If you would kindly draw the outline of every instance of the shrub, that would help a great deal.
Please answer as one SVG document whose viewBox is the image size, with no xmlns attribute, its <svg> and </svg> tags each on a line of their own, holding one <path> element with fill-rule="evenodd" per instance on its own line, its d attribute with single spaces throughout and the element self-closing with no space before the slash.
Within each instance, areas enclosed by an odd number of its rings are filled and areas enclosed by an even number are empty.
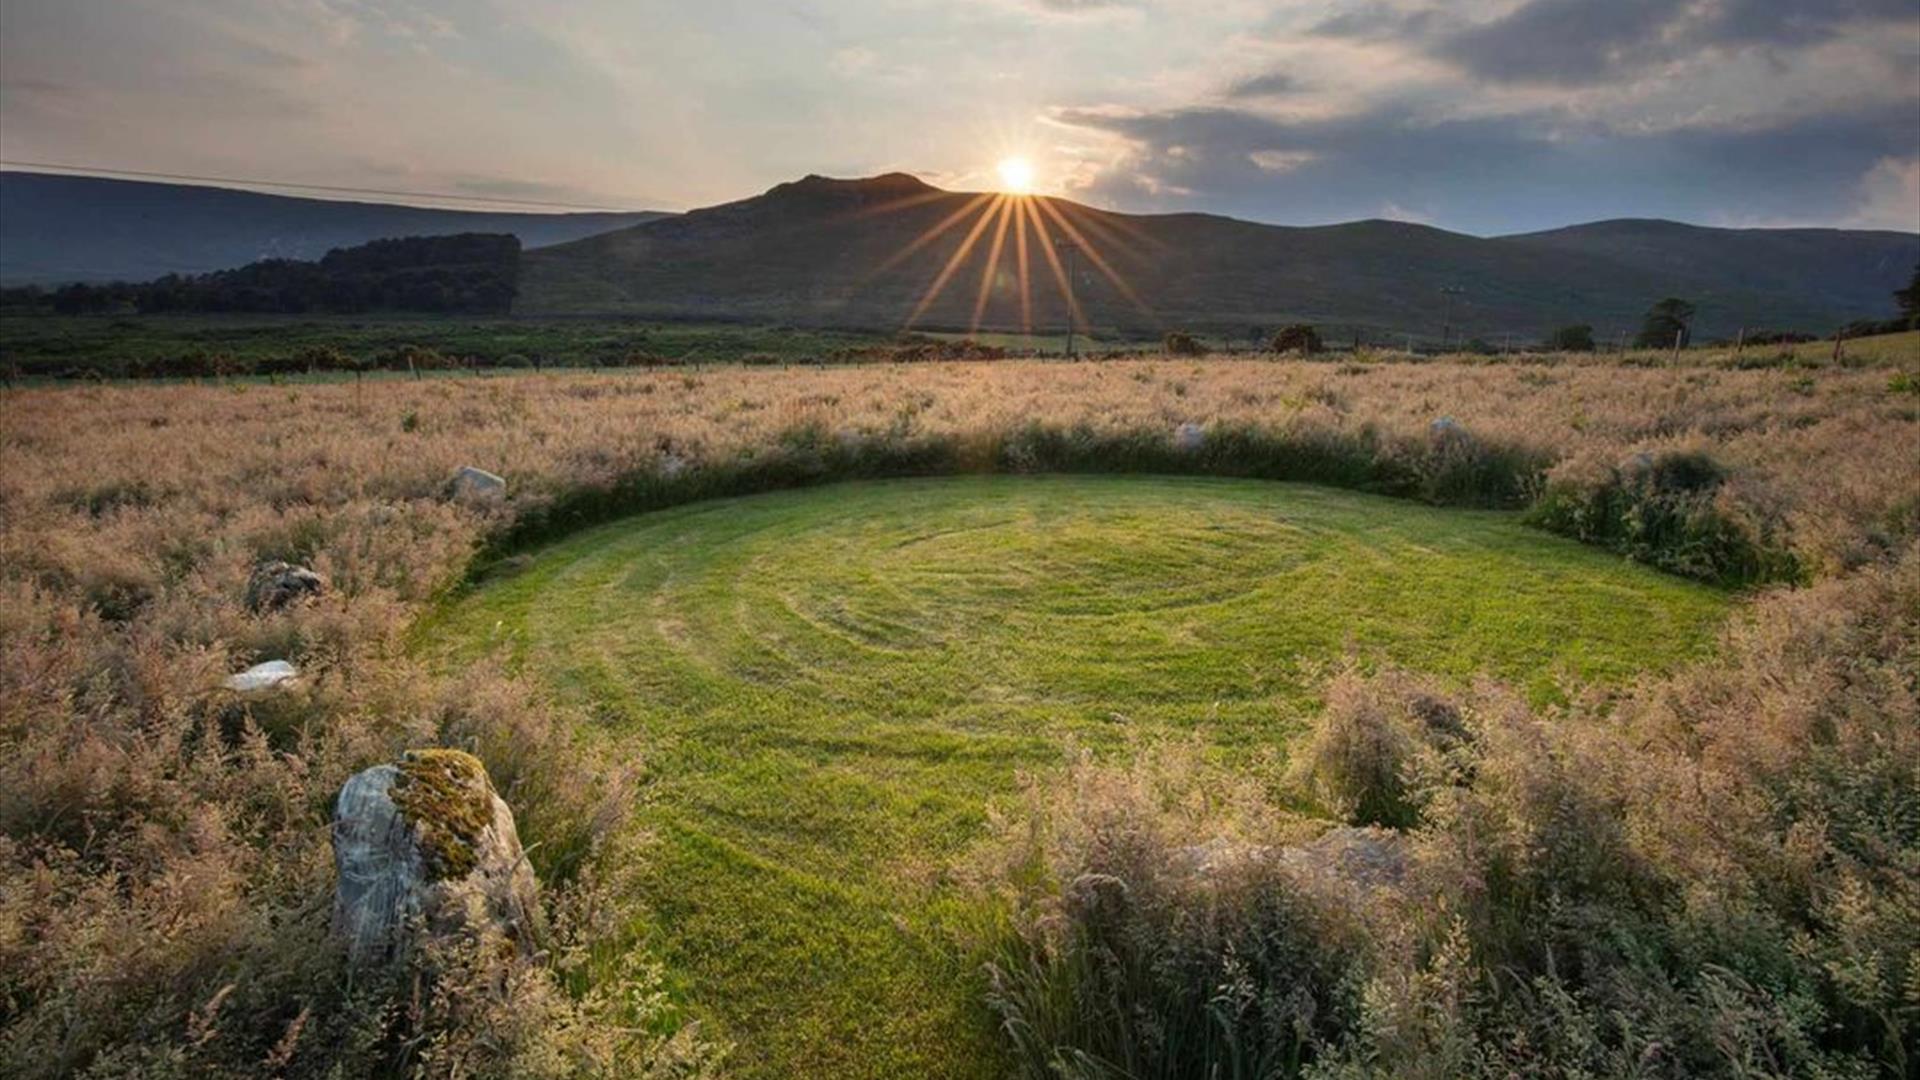
<svg viewBox="0 0 1920 1080">
<path fill-rule="evenodd" d="M 1443 782 L 1455 771 L 1455 759 L 1471 742 L 1460 708 L 1445 699 L 1431 682 L 1400 674 L 1369 681 L 1349 667 L 1329 683 L 1324 710 L 1310 736 L 1295 750 L 1290 770 L 1293 780 L 1348 823 L 1406 829 L 1417 823 L 1431 786 Z"/>
<path fill-rule="evenodd" d="M 1593 352 L 1596 346 L 1593 334 L 1593 326 L 1585 324 L 1575 324 L 1562 327 L 1554 331 L 1546 340 L 1546 347 L 1551 350 L 1569 352 Z"/>
<path fill-rule="evenodd" d="M 1162 350 L 1165 355 L 1182 357 L 1201 356 L 1207 352 L 1205 345 L 1194 335 L 1186 332 L 1174 331 L 1164 335 L 1162 342 Z"/>
<path fill-rule="evenodd" d="M 406 344 L 380 354 L 375 359 L 375 366 L 388 371 L 423 371 L 452 369 L 458 366 L 458 361 L 431 347 L 412 344 Z"/>
<path fill-rule="evenodd" d="M 1284 354 L 1291 353 L 1303 355 L 1311 355 L 1321 352 L 1323 348 L 1321 337 L 1311 324 L 1290 324 L 1280 330 L 1272 339 L 1271 351 Z"/>
<path fill-rule="evenodd" d="M 1602 465 L 1585 456 L 1564 462 L 1549 473 L 1545 491 L 1529 512 L 1530 520 L 1541 527 L 1619 551 L 1635 559 L 1687 576 L 1733 584 L 1797 580 L 1801 572 L 1797 558 L 1776 538 L 1777 524 L 1734 509 L 1722 497 L 1726 474 L 1709 453 L 1696 447 L 1637 452 L 1616 465 Z"/>
<path fill-rule="evenodd" d="M 358 360 L 338 348 L 327 345 L 314 345 L 302 348 L 294 354 L 293 362 L 304 370 L 312 372 L 354 371 L 361 366 Z"/>
</svg>

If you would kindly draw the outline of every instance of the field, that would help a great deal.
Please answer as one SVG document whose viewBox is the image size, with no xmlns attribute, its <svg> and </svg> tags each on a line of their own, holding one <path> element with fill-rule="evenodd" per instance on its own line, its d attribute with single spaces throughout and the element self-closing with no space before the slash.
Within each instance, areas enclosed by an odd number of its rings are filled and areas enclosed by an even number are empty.
<svg viewBox="0 0 1920 1080">
<path fill-rule="evenodd" d="M 1555 356 L 1538 362 L 1373 363 L 1206 359 L 532 373 L 339 383 L 38 386 L 5 390 L 0 491 L 0 1071 L 13 1075 L 389 1074 L 483 1060 L 494 1075 L 693 1075 L 722 1042 L 739 1074 L 883 1074 L 990 1059 L 1035 1076 L 1064 1046 L 1153 1071 L 1162 1052 L 1098 1003 L 1137 1007 L 1167 1039 L 1223 1030 L 1329 1077 L 1423 1061 L 1431 1076 L 1583 1069 L 1598 1075 L 1806 1074 L 1897 1075 L 1910 1065 L 1919 903 L 1915 656 L 1920 656 L 1920 386 L 1902 360 L 1837 367 L 1640 366 Z M 515 810 L 552 907 L 555 947 L 536 959 L 469 956 L 429 993 L 348 979 L 326 937 L 329 800 L 350 772 L 422 744 L 473 749 Z M 1405 898 L 1332 896 L 1255 857 L 1223 877 L 1194 877 L 1180 853 L 1217 842 L 1276 852 L 1341 822 L 1402 827 L 1414 853 Z M 264 616 L 241 603 L 248 568 L 269 557 L 311 564 L 331 583 L 320 601 Z M 303 669 L 298 690 L 246 702 L 219 687 L 223 675 L 274 657 Z M 508 478 L 503 502 L 450 498 L 447 477 L 470 463 Z M 1471 744 L 1440 746 L 1405 722 L 1457 714 Z M 1247 985 L 1245 1010 L 1208 1015 L 1191 990 Z M 1114 910 L 1080 882 L 1130 881 L 1137 903 Z"/>
<path fill-rule="evenodd" d="M 1063 333 L 902 333 L 623 319 L 472 319 L 394 316 L 69 316 L 0 314 L 0 373 L 11 379 L 121 378 L 146 366 L 194 357 L 225 360 L 241 372 L 265 364 L 281 378 L 343 379 L 345 372 L 291 373 L 311 350 L 333 350 L 365 365 L 408 348 L 433 350 L 456 366 L 510 372 L 519 368 L 823 364 L 920 357 L 896 349 L 921 343 L 959 349 L 975 344 L 1014 355 L 1065 356 L 1067 340 Z M 1920 331 L 1849 340 L 1837 365 L 1831 341 L 1773 346 L 1702 345 L 1682 352 L 1681 366 L 1716 368 L 1920 367 Z M 1542 354 L 1519 351 L 1479 357 L 1480 362 L 1665 366 L 1672 358 L 1665 350 L 1609 354 Z M 1075 341 L 1079 355 L 1160 353 L 1158 339 L 1093 338 L 1082 333 Z M 1387 362 L 1417 359 L 1392 348 L 1326 354 L 1330 357 Z M 1205 336 L 1208 346 L 1247 351 L 1250 340 Z"/>
</svg>

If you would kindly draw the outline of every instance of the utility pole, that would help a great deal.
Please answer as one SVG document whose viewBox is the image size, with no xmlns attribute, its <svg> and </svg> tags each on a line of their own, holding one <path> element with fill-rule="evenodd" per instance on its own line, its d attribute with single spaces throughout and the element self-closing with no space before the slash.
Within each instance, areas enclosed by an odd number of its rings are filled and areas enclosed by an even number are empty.
<svg viewBox="0 0 1920 1080">
<path fill-rule="evenodd" d="M 1465 293 L 1465 289 L 1455 286 L 1443 286 L 1440 290 L 1444 296 L 1443 311 L 1443 329 L 1442 352 L 1448 351 L 1451 341 L 1451 312 L 1454 297 Z"/>
<path fill-rule="evenodd" d="M 1067 239 L 1055 240 L 1056 248 L 1064 254 L 1066 259 L 1067 307 L 1067 338 L 1066 351 L 1068 359 L 1075 359 L 1074 337 L 1076 308 L 1074 284 L 1075 278 L 1075 255 L 1079 248 L 1077 244 Z"/>
</svg>

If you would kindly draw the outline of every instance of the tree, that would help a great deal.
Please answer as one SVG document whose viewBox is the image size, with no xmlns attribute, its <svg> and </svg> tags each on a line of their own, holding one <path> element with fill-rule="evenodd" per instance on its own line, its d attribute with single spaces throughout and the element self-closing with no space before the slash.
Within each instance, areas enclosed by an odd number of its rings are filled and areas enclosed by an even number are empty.
<svg viewBox="0 0 1920 1080">
<path fill-rule="evenodd" d="M 1682 299 L 1670 297 L 1657 302 L 1648 312 L 1635 342 L 1639 348 L 1666 348 L 1674 345 L 1677 337 L 1682 348 L 1690 341 L 1690 322 L 1697 310 L 1694 305 Z"/>
<path fill-rule="evenodd" d="M 1920 265 L 1916 265 L 1914 273 L 1907 286 L 1893 293 L 1895 299 L 1903 316 L 1911 326 L 1920 325 Z"/>
<path fill-rule="evenodd" d="M 1562 327 L 1552 332 L 1545 345 L 1551 350 L 1569 352 L 1594 352 L 1595 344 L 1592 325 L 1575 324 Z"/>
</svg>

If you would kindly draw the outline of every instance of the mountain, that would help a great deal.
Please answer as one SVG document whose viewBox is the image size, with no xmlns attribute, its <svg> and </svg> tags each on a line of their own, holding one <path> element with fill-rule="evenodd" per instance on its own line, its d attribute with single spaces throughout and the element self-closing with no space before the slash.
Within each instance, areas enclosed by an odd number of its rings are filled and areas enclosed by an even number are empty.
<svg viewBox="0 0 1920 1080">
<path fill-rule="evenodd" d="M 1743 326 L 1828 331 L 1853 319 L 1890 317 L 1893 290 L 1905 283 L 1920 258 L 1920 235 L 1834 230 L 1727 230 L 1648 221 L 1613 221 L 1530 235 L 1480 238 L 1415 224 L 1375 220 L 1320 227 L 1277 227 L 1204 214 L 1126 215 L 1050 197 L 1005 201 L 1009 223 L 998 260 L 988 269 L 1003 203 L 992 196 L 939 190 L 903 173 L 856 180 L 807 177 L 744 200 L 654 221 L 524 254 L 517 314 L 629 314 L 886 328 L 1014 329 L 1026 322 L 1019 288 L 1018 222 L 1027 221 L 1030 323 L 1045 330 L 1065 325 L 1063 291 L 1043 252 L 1043 239 L 1077 238 L 1075 290 L 1087 324 L 1141 334 L 1175 328 L 1241 335 L 1297 320 L 1316 323 L 1335 340 L 1441 336 L 1530 339 L 1567 323 L 1591 323 L 1605 339 L 1634 326 L 1653 301 L 1673 294 L 1697 303 L 1700 336 L 1731 335 Z M 972 234 L 973 244 L 915 320 L 922 298 Z"/>
<path fill-rule="evenodd" d="M 658 218 L 659 213 L 504 213 L 420 208 L 400 205 L 293 197 L 221 188 L 0 170 L 0 285 L 149 280 L 168 273 L 193 274 L 233 268 L 267 258 L 318 259 L 329 250 L 386 238 L 501 232 L 516 236 L 526 248 L 564 242 Z"/>
</svg>

